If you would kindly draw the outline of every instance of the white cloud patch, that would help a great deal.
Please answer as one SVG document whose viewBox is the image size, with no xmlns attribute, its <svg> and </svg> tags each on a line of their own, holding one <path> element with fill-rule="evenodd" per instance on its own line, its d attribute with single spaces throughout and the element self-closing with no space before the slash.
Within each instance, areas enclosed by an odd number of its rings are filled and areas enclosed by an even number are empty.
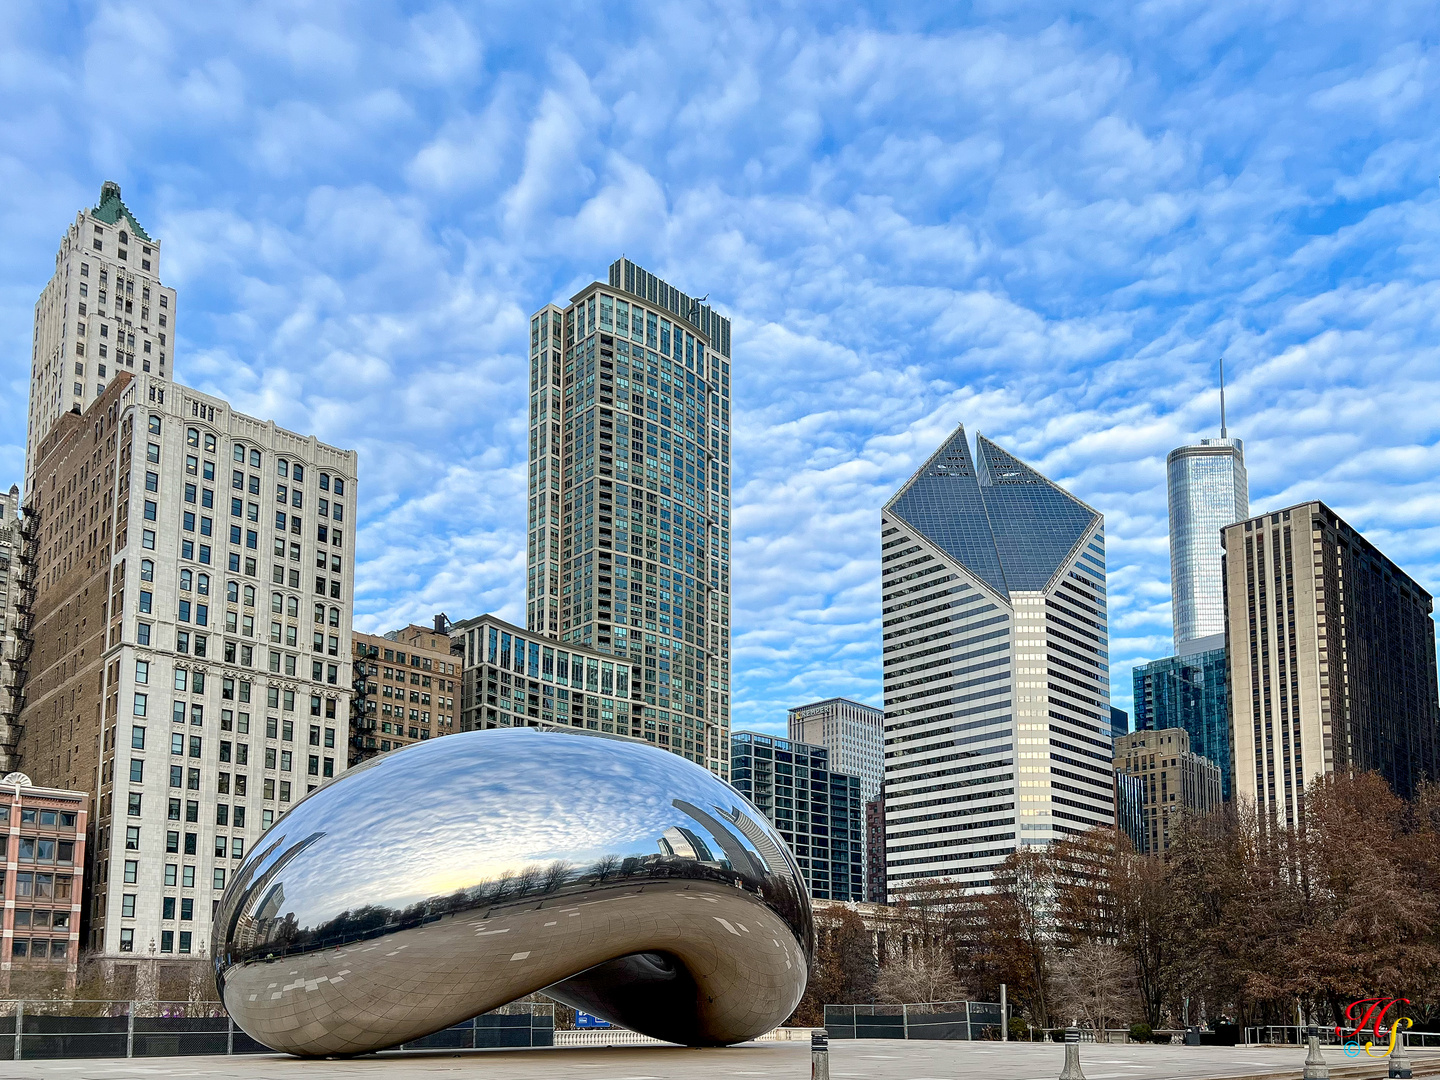
<svg viewBox="0 0 1440 1080">
<path fill-rule="evenodd" d="M 734 725 L 780 730 L 787 706 L 838 693 L 880 703 L 878 510 L 957 422 L 987 434 L 1065 483 L 1108 518 L 1113 680 L 1117 704 L 1128 705 L 1130 664 L 1167 653 L 1170 629 L 1163 460 L 1171 447 L 1217 429 L 1216 360 L 1227 357 L 1231 432 L 1246 439 L 1255 509 L 1322 497 L 1430 589 L 1440 585 L 1440 346 L 1440 191 L 1433 112 L 1438 68 L 1427 10 L 1163 3 L 1093 11 L 1081 22 L 1059 7 L 948 12 L 910 30 L 888 9 L 844 19 L 745 3 L 631 14 L 619 9 L 421 7 L 113 0 L 64 17 L 35 0 L 1 9 L 0 215 L 10 248 L 0 290 L 0 484 L 21 473 L 33 306 L 73 212 L 111 178 L 164 249 L 165 278 L 179 288 L 177 373 L 255 413 L 361 452 L 357 621 L 367 631 L 489 610 L 523 620 L 528 313 L 599 276 L 622 252 L 734 318 Z"/>
</svg>

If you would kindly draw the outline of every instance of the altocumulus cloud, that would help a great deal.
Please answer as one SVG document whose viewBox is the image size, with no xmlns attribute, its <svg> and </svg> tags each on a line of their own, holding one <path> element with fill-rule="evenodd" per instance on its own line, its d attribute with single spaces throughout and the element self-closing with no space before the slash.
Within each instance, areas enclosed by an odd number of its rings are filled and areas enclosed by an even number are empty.
<svg viewBox="0 0 1440 1080">
<path fill-rule="evenodd" d="M 880 702 L 877 510 L 957 422 L 998 439 L 1108 516 L 1114 697 L 1128 705 L 1130 665 L 1168 651 L 1169 615 L 1163 460 L 1169 448 L 1217 428 L 1216 358 L 1228 358 L 1232 429 L 1247 440 L 1254 508 L 1323 497 L 1432 590 L 1440 581 L 1440 349 L 1440 213 L 1437 209 L 1436 28 L 1433 5 L 1092 4 L 1083 19 L 1056 5 L 918 9 L 722 4 L 652 8 L 641 18 L 581 5 L 197 4 L 149 0 L 56 8 L 36 1 L 0 8 L 0 214 L 11 253 L 0 273 L 0 474 L 21 475 L 32 312 L 63 227 L 109 177 L 166 247 L 167 277 L 180 291 L 177 375 L 248 410 L 362 453 L 357 612 L 362 630 L 487 610 L 522 619 L 527 314 L 595 278 L 622 252 L 735 318 L 735 725 L 780 730 L 786 705 L 837 693 Z"/>
</svg>

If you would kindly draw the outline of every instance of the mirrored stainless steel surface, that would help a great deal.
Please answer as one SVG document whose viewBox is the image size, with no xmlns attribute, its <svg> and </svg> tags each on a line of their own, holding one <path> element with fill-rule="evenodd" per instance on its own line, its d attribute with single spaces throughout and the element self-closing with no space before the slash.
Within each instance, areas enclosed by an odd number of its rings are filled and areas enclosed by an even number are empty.
<svg viewBox="0 0 1440 1080">
<path fill-rule="evenodd" d="M 421 1037 L 538 990 L 635 1031 L 690 1045 L 718 1045 L 750 1039 L 783 1022 L 803 995 L 815 938 L 810 905 L 798 867 L 780 837 L 744 797 L 700 766 L 646 744 L 561 729 L 515 729 L 455 734 L 378 757 L 307 796 L 264 835 L 222 896 L 213 945 L 217 984 L 230 1015 L 251 1036 L 275 1049 L 303 1055 L 364 1053 Z"/>
</svg>

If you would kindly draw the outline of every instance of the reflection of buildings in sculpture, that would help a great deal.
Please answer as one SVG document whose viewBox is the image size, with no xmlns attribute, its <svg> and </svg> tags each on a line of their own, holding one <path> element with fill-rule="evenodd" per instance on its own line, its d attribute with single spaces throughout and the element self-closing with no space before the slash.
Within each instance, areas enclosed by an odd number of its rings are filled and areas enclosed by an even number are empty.
<svg viewBox="0 0 1440 1080">
<path fill-rule="evenodd" d="M 253 914 L 246 911 L 245 905 L 239 905 L 234 927 L 230 935 L 235 952 L 244 952 L 254 948 L 259 942 L 274 940 L 274 929 L 284 897 L 283 883 L 277 883 L 255 907 Z M 247 894 L 261 893 L 294 858 L 324 835 L 317 830 L 283 852 L 251 883 L 245 886 Z M 262 862 L 286 838 L 282 834 L 265 854 L 246 868 L 252 870 Z"/>
<path fill-rule="evenodd" d="M 754 844 L 764 862 L 772 872 L 788 876 L 798 885 L 794 872 L 794 860 L 776 844 L 768 833 L 738 807 L 733 807 L 728 813 L 720 811 L 724 818 L 734 824 L 739 831 Z"/>
<path fill-rule="evenodd" d="M 296 807 L 279 828 L 293 838 L 320 833 L 302 854 L 283 842 L 257 850 L 220 901 L 217 979 L 232 1017 L 265 1045 L 302 1054 L 364 1052 L 418 1038 L 537 990 L 635 1030 L 698 1046 L 743 1041 L 782 1022 L 800 999 L 813 950 L 813 919 L 797 872 L 776 835 L 759 844 L 752 830 L 769 830 L 732 789 L 704 769 L 624 737 L 523 728 L 432 739 L 367 763 Z M 427 836 L 449 853 L 444 893 L 414 892 L 436 869 L 417 835 Z M 374 806 L 389 806 L 387 829 L 373 829 Z M 557 804 L 553 792 L 569 785 L 569 796 Z M 494 866 L 488 878 L 466 872 Z"/>
<path fill-rule="evenodd" d="M 675 826 L 671 826 L 665 830 L 658 842 L 662 853 L 670 856 L 693 859 L 707 864 L 715 862 L 712 854 L 702 838 L 692 830 Z"/>
<path fill-rule="evenodd" d="M 743 874 L 758 878 L 764 877 L 770 871 L 763 860 L 745 848 L 725 826 L 704 810 L 684 800 L 672 800 L 672 805 L 689 815 L 706 828 L 716 840 L 734 869 Z M 788 864 L 782 861 L 783 870 L 788 871 Z M 775 872 L 782 872 L 778 866 Z"/>
</svg>

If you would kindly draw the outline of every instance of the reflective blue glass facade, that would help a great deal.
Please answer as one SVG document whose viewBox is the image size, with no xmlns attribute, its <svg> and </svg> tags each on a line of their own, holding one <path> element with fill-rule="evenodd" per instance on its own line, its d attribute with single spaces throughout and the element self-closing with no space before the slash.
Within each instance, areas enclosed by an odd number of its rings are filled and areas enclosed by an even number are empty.
<svg viewBox="0 0 1440 1080">
<path fill-rule="evenodd" d="M 1132 674 L 1136 731 L 1183 728 L 1190 736 L 1190 749 L 1220 766 L 1223 799 L 1232 798 L 1232 770 L 1229 740 L 1228 693 L 1226 678 L 1226 651 L 1222 648 L 1182 657 L 1166 657 L 1135 668 Z"/>
<path fill-rule="evenodd" d="M 1224 632 L 1224 591 L 1221 570 L 1221 529 L 1248 516 L 1248 484 L 1241 439 L 1204 439 L 1197 445 L 1178 448 L 1166 457 L 1171 561 L 1172 615 L 1176 651 L 1188 642 Z"/>
</svg>

